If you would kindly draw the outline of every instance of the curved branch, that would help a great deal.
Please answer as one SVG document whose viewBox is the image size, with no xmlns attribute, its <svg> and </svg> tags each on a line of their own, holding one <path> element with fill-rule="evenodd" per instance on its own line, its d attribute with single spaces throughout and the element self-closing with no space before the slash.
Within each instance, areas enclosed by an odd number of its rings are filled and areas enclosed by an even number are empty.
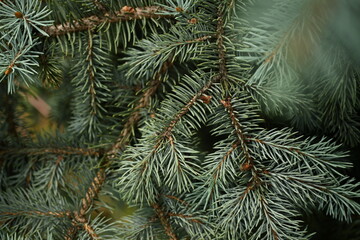
<svg viewBox="0 0 360 240">
<path fill-rule="evenodd" d="M 27 215 L 32 215 L 49 216 L 57 217 L 61 218 L 66 217 L 71 217 L 71 213 L 70 211 L 60 212 L 52 212 L 32 211 L 19 211 L 17 212 L 1 212 L 0 215 L 8 215 L 12 216 Z"/>
<path fill-rule="evenodd" d="M 218 13 L 217 29 L 216 30 L 217 47 L 219 62 L 219 74 L 217 78 L 217 81 L 224 83 L 226 82 L 228 78 L 228 74 L 226 64 L 226 49 L 224 43 L 224 24 L 223 13 L 221 8 L 219 8 Z"/>
<path fill-rule="evenodd" d="M 9 148 L 5 150 L 0 150 L 0 157 L 1 155 L 14 154 L 18 154 L 39 155 L 52 154 L 61 155 L 73 155 L 94 156 L 99 156 L 102 154 L 102 150 L 100 149 L 75 148 L 71 147 L 55 148 L 43 148 L 39 147 L 41 148 Z"/>
<path fill-rule="evenodd" d="M 133 108 L 134 110 L 128 118 L 127 122 L 125 123 L 123 128 L 118 138 L 115 143 L 110 150 L 106 154 L 110 159 L 115 157 L 117 151 L 122 150 L 128 143 L 133 132 L 133 129 L 141 119 L 141 115 L 140 110 L 149 106 L 151 98 L 157 91 L 161 83 L 161 76 L 167 72 L 169 68 L 173 65 L 169 58 L 169 60 L 165 62 L 161 68 L 161 70 L 157 72 L 154 78 L 150 81 L 149 86 L 143 93 L 142 97 L 139 100 L 136 106 Z"/>
<path fill-rule="evenodd" d="M 66 237 L 65 235 L 65 240 L 69 240 L 73 238 L 76 233 L 77 229 L 79 226 L 83 227 L 86 232 L 87 232 L 91 239 L 99 239 L 98 235 L 96 234 L 94 230 L 88 222 L 86 218 L 86 214 L 87 212 L 90 208 L 93 202 L 93 200 L 97 195 L 101 188 L 101 187 L 105 181 L 105 171 L 104 169 L 100 169 L 97 173 L 97 174 L 87 191 L 85 197 L 81 199 L 81 207 L 77 212 L 76 210 L 73 214 L 72 224 L 73 226 L 69 228 Z"/>
<path fill-rule="evenodd" d="M 254 161 L 252 157 L 249 152 L 249 150 L 247 146 L 247 138 L 243 131 L 244 127 L 242 125 L 238 120 L 234 112 L 234 110 L 231 103 L 231 98 L 229 97 L 224 100 L 221 101 L 221 102 L 227 111 L 231 120 L 231 122 L 235 129 L 236 133 L 237 136 L 240 142 L 241 147 L 247 161 L 247 164 L 251 165 L 252 168 Z"/>
<path fill-rule="evenodd" d="M 180 120 L 190 109 L 195 103 L 197 100 L 201 98 L 205 91 L 206 91 L 210 88 L 213 83 L 213 80 L 216 78 L 214 78 L 210 81 L 191 98 L 184 107 L 182 107 L 180 111 L 175 115 L 172 121 L 170 121 L 170 123 L 163 131 L 160 135 L 164 137 L 169 137 L 172 131 L 175 126 Z M 159 142 L 155 148 L 158 148 L 160 145 L 161 141 L 159 141 Z"/>
<path fill-rule="evenodd" d="M 172 228 L 168 218 L 169 214 L 164 212 L 163 208 L 158 204 L 156 203 L 154 204 L 152 204 L 153 209 L 154 209 L 156 214 L 160 220 L 160 221 L 164 228 L 165 232 L 169 237 L 169 240 L 177 240 L 179 239 L 174 232 Z"/>
<path fill-rule="evenodd" d="M 84 31 L 92 29 L 104 23 L 113 23 L 117 22 L 148 18 L 156 18 L 154 19 L 163 18 L 173 18 L 173 16 L 159 13 L 163 11 L 163 9 L 157 6 L 140 7 L 134 8 L 125 6 L 119 11 L 109 13 L 105 13 L 103 17 L 96 16 L 92 16 L 69 22 L 47 27 L 43 27 L 42 30 L 46 32 L 49 36 L 54 37 L 70 33 Z"/>
<path fill-rule="evenodd" d="M 262 207 L 264 213 L 267 221 L 268 221 L 272 236 L 273 236 L 274 240 L 278 240 L 279 239 L 279 235 L 277 231 L 274 229 L 273 225 L 275 225 L 275 222 L 268 209 L 268 206 L 265 199 L 264 200 L 263 196 L 260 196 L 260 203 Z"/>
</svg>

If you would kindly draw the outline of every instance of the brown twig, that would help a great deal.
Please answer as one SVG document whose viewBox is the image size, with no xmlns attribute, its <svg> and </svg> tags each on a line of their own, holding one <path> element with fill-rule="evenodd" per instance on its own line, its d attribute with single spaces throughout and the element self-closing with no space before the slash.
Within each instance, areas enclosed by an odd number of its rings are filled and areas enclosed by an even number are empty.
<svg viewBox="0 0 360 240">
<path fill-rule="evenodd" d="M 169 60 L 163 64 L 163 66 L 159 72 L 158 72 L 150 83 L 150 85 L 139 100 L 137 105 L 134 108 L 134 112 L 130 115 L 121 132 L 119 137 L 115 143 L 105 154 L 107 163 L 115 157 L 117 152 L 122 149 L 127 145 L 132 133 L 132 130 L 137 124 L 141 118 L 140 110 L 146 107 L 150 104 L 150 99 L 156 92 L 161 82 L 161 75 L 165 73 L 172 64 Z M 70 240 L 76 233 L 77 229 L 81 223 L 84 229 L 92 239 L 99 239 L 99 237 L 94 230 L 89 224 L 85 218 L 85 214 L 89 209 L 93 199 L 99 191 L 101 186 L 105 180 L 105 168 L 100 168 L 97 174 L 97 177 L 95 177 L 91 187 L 90 186 L 87 192 L 85 198 L 82 199 L 81 206 L 80 210 L 74 213 L 74 217 L 71 228 L 69 228 L 65 239 Z"/>
<path fill-rule="evenodd" d="M 170 195 L 163 195 L 164 197 L 175 200 L 180 203 L 186 206 L 189 206 L 189 203 L 183 200 L 178 198 L 178 197 Z"/>
<path fill-rule="evenodd" d="M 0 212 L 0 215 L 4 216 L 5 215 L 15 216 L 24 215 L 35 215 L 48 216 L 52 216 L 61 218 L 65 217 L 69 217 L 71 216 L 71 212 L 67 211 L 63 212 L 52 212 L 32 211 L 19 211 L 17 212 Z"/>
<path fill-rule="evenodd" d="M 51 37 L 63 35 L 70 33 L 89 30 L 94 28 L 104 23 L 112 23 L 131 20 L 147 18 L 172 18 L 172 16 L 170 15 L 159 14 L 163 9 L 157 6 L 142 7 L 134 8 L 125 6 L 121 11 L 118 11 L 109 13 L 105 13 L 104 16 L 92 16 L 80 19 L 75 21 L 64 23 L 54 26 L 43 27 L 42 30 L 46 32 Z"/>
<path fill-rule="evenodd" d="M 20 154 L 24 153 L 28 155 L 42 155 L 46 154 L 67 155 L 73 155 L 94 156 L 99 156 L 102 154 L 102 150 L 100 149 L 75 148 L 72 147 L 66 147 L 62 148 L 21 148 L 23 149 L 16 148 L 12 148 L 4 150 L 0 150 L 0 157 L 1 155 L 14 154 Z"/>
<path fill-rule="evenodd" d="M 169 216 L 169 214 L 165 212 L 163 208 L 158 204 L 154 203 L 156 204 L 152 204 L 152 208 L 153 208 L 161 223 L 164 228 L 166 235 L 169 236 L 169 240 L 178 240 L 178 238 L 174 232 L 168 218 Z"/>
<path fill-rule="evenodd" d="M 231 122 L 234 127 L 238 138 L 240 142 L 241 148 L 244 154 L 247 161 L 247 164 L 253 165 L 253 160 L 249 152 L 249 150 L 246 143 L 247 142 L 247 138 L 243 131 L 244 127 L 238 120 L 234 112 L 234 110 L 231 103 L 231 98 L 229 97 L 224 100 L 221 100 L 221 102 L 227 111 L 231 120 Z"/>
<path fill-rule="evenodd" d="M 73 214 L 72 227 L 68 229 L 67 236 L 66 234 L 65 240 L 69 240 L 73 238 L 76 233 L 76 231 L 79 226 L 83 227 L 86 232 L 87 232 L 91 239 L 97 239 L 99 238 L 92 227 L 91 226 L 87 221 L 86 216 L 87 211 L 89 210 L 93 202 L 94 197 L 97 195 L 101 188 L 105 180 L 105 171 L 104 169 L 100 169 L 97 173 L 86 193 L 85 197 L 81 199 L 81 206 L 79 210 L 74 212 Z"/>
<path fill-rule="evenodd" d="M 141 119 L 141 114 L 140 110 L 145 108 L 149 106 L 151 98 L 157 91 L 161 83 L 161 76 L 167 72 L 170 67 L 174 64 L 169 60 L 165 62 L 159 71 L 157 72 L 155 76 L 149 84 L 149 87 L 143 92 L 142 96 L 139 100 L 133 111 L 128 118 L 116 142 L 112 147 L 107 153 L 110 158 L 114 158 L 117 152 L 125 147 L 128 143 L 133 132 L 133 129 Z"/>
<path fill-rule="evenodd" d="M 195 103 L 197 100 L 201 98 L 201 97 L 204 93 L 206 91 L 210 88 L 213 83 L 213 81 L 210 81 L 191 98 L 184 107 L 181 108 L 179 112 L 175 115 L 173 119 L 170 123 L 164 130 L 161 134 L 161 136 L 166 137 L 171 140 L 171 133 L 176 124 L 180 121 L 180 120 L 190 109 Z M 156 149 L 159 147 L 161 143 L 160 139 L 156 146 L 153 148 Z"/>
<path fill-rule="evenodd" d="M 217 42 L 216 40 L 219 62 L 219 74 L 217 77 L 217 81 L 224 83 L 226 82 L 228 78 L 228 74 L 226 64 L 226 50 L 224 44 L 224 25 L 223 14 L 221 9 L 219 9 L 218 14 L 217 25 L 216 36 Z"/>
<path fill-rule="evenodd" d="M 232 125 L 234 126 L 237 137 L 240 143 L 241 148 L 246 160 L 246 162 L 241 165 L 240 168 L 241 171 L 251 171 L 252 175 L 252 177 L 248 183 L 248 186 L 241 198 L 242 198 L 251 190 L 255 187 L 261 185 L 262 181 L 260 177 L 260 172 L 256 169 L 254 161 L 249 151 L 247 144 L 248 139 L 244 132 L 244 127 L 239 121 L 237 118 L 231 103 L 231 98 L 229 97 L 224 100 L 221 100 L 221 102 L 227 111 L 229 115 Z"/>
<path fill-rule="evenodd" d="M 168 216 L 177 217 L 181 218 L 188 219 L 188 221 L 194 222 L 196 223 L 203 224 L 203 222 L 199 220 L 195 219 L 190 219 L 193 217 L 190 215 L 179 214 L 173 213 L 168 213 Z"/>
</svg>

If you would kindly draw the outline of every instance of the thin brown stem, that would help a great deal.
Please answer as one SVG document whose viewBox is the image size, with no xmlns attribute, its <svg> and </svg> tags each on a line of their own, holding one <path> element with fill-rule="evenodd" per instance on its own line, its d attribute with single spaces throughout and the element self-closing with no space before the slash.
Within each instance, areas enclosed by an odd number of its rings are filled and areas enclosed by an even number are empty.
<svg viewBox="0 0 360 240">
<path fill-rule="evenodd" d="M 233 144 L 232 145 L 230 149 L 226 152 L 222 159 L 218 164 L 216 168 L 216 172 L 213 175 L 215 183 L 216 182 L 218 178 L 220 170 L 221 170 L 222 166 L 224 163 L 228 158 L 232 152 L 236 150 L 240 143 L 240 141 L 238 141 Z"/>
<path fill-rule="evenodd" d="M 41 148 L 12 148 L 4 150 L 0 150 L 0 156 L 2 155 L 13 154 L 17 154 L 38 155 L 53 154 L 60 155 L 73 155 L 94 156 L 99 156 L 103 153 L 101 149 L 96 149 L 76 148 L 71 147 L 57 148 L 43 148 L 39 147 Z"/>
<path fill-rule="evenodd" d="M 228 79 L 228 74 L 226 64 L 226 49 L 224 43 L 224 25 L 223 14 L 221 9 L 219 9 L 218 13 L 217 26 L 216 35 L 217 43 L 217 47 L 219 62 L 219 73 L 217 79 L 220 83 L 226 83 Z"/>
<path fill-rule="evenodd" d="M 16 216 L 29 215 L 33 215 L 50 216 L 62 218 L 65 217 L 69 217 L 71 216 L 71 212 L 68 211 L 64 212 L 56 212 L 48 211 L 50 212 L 34 211 L 20 211 L 16 212 L 2 212 L 1 211 L 0 216 L 10 215 L 8 216 Z"/>
<path fill-rule="evenodd" d="M 161 223 L 164 228 L 166 234 L 169 238 L 169 240 L 178 240 L 178 238 L 174 232 L 171 225 L 169 221 L 169 214 L 165 212 L 163 208 L 158 204 L 152 204 L 152 206 Z"/>
<path fill-rule="evenodd" d="M 151 97 L 155 94 L 159 87 L 161 83 L 161 76 L 167 72 L 169 68 L 174 64 L 169 60 L 165 62 L 162 67 L 160 71 L 157 72 L 155 76 L 149 84 L 149 86 L 143 93 L 137 104 L 134 108 L 134 111 L 130 115 L 123 128 L 116 142 L 108 152 L 107 155 L 110 158 L 115 158 L 116 152 L 124 148 L 128 143 L 132 135 L 134 129 L 137 125 L 141 118 L 141 110 L 149 106 L 151 99 Z"/>
<path fill-rule="evenodd" d="M 260 195 L 260 203 L 261 205 L 266 218 L 268 220 L 270 229 L 273 236 L 274 240 L 278 240 L 279 238 L 279 236 L 277 232 L 270 223 L 274 223 L 274 220 L 269 211 L 267 208 L 267 205 L 265 200 L 262 195 L 261 197 Z"/>
<path fill-rule="evenodd" d="M 86 193 L 85 197 L 81 199 L 81 206 L 79 210 L 74 212 L 73 214 L 72 227 L 68 229 L 68 231 L 65 240 L 72 239 L 76 233 L 78 227 L 81 226 L 88 234 L 91 240 L 92 239 L 99 239 L 98 235 L 96 234 L 94 230 L 89 224 L 86 218 L 86 215 L 91 206 L 93 202 L 93 200 L 97 195 L 101 188 L 105 180 L 105 171 L 102 167 L 97 173 Z"/>
<path fill-rule="evenodd" d="M 123 7 L 122 11 L 117 11 L 109 13 L 105 13 L 104 16 L 92 16 L 84 18 L 70 22 L 60 24 L 53 26 L 43 27 L 43 31 L 45 31 L 48 35 L 53 37 L 63 35 L 74 32 L 85 31 L 96 28 L 98 26 L 104 23 L 113 23 L 122 21 L 126 21 L 138 19 L 149 18 L 172 18 L 172 16 L 170 15 L 159 14 L 163 9 L 157 6 L 150 6 L 146 7 L 140 7 L 136 8 L 128 7 L 127 8 Z"/>
<path fill-rule="evenodd" d="M 160 71 L 156 73 L 155 77 L 153 79 L 150 83 L 150 85 L 144 92 L 138 103 L 134 108 L 134 112 L 130 115 L 121 132 L 119 137 L 115 143 L 105 154 L 107 163 L 113 159 L 118 151 L 124 148 L 128 143 L 133 131 L 132 130 L 137 124 L 141 118 L 140 110 L 146 107 L 150 104 L 151 97 L 155 94 L 161 82 L 161 75 L 167 72 L 168 68 L 172 66 L 172 62 L 168 61 L 163 64 L 163 65 Z M 88 190 L 85 197 L 81 202 L 81 206 L 80 210 L 74 213 L 73 226 L 69 228 L 65 239 L 70 240 L 75 235 L 78 228 L 80 223 L 84 229 L 92 239 L 99 239 L 99 237 L 94 230 L 89 224 L 85 218 L 85 214 L 89 209 L 91 205 L 93 199 L 97 194 L 101 186 L 105 180 L 105 166 L 109 164 L 105 164 L 103 168 L 98 171 L 97 175 Z"/>
<path fill-rule="evenodd" d="M 175 200 L 180 203 L 186 206 L 190 205 L 189 204 L 188 202 L 187 204 L 187 202 L 183 200 L 178 198 L 178 197 L 170 195 L 163 195 L 164 197 Z"/>
<path fill-rule="evenodd" d="M 171 137 L 171 133 L 176 124 L 180 121 L 180 120 L 190 109 L 195 103 L 204 93 L 204 92 L 208 90 L 213 83 L 213 81 L 209 81 L 204 87 L 193 96 L 183 108 L 181 108 L 179 112 L 175 115 L 172 121 L 170 121 L 170 123 L 164 130 L 161 135 L 161 136 L 169 138 Z M 158 148 L 160 144 L 160 140 L 155 147 L 156 148 Z"/>
<path fill-rule="evenodd" d="M 87 223 L 86 222 L 83 226 L 83 227 L 90 237 L 92 239 L 100 239 L 99 235 L 96 233 L 92 226 Z"/>
<path fill-rule="evenodd" d="M 250 154 L 246 142 L 247 142 L 247 138 L 243 131 L 244 127 L 239 121 L 236 116 L 233 108 L 231 102 L 231 98 L 229 97 L 224 100 L 221 101 L 221 102 L 227 111 L 231 120 L 231 122 L 235 129 L 236 134 L 240 142 L 241 148 L 244 154 L 248 164 L 253 165 L 254 163 L 253 159 Z"/>
</svg>

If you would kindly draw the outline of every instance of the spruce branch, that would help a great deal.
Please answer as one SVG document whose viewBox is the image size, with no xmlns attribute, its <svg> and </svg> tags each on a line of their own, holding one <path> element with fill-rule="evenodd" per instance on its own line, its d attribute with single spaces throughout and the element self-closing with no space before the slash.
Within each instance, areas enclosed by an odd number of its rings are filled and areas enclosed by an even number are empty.
<svg viewBox="0 0 360 240">
<path fill-rule="evenodd" d="M 0 150 L 0 155 L 20 155 L 25 154 L 31 156 L 46 155 L 51 154 L 60 155 L 74 155 L 89 156 L 93 156 L 98 157 L 103 154 L 103 150 L 101 149 L 83 148 L 65 147 L 57 148 L 53 147 L 49 148 L 43 147 L 36 148 L 30 147 L 24 147 L 20 148 L 8 148 L 4 150 Z"/>
<path fill-rule="evenodd" d="M 263 197 L 260 197 L 260 204 L 263 211 L 266 217 L 267 222 L 274 240 L 278 240 L 279 239 L 279 235 L 276 229 L 276 227 L 274 227 L 275 223 L 274 218 L 274 216 L 272 216 L 269 210 L 269 207 L 266 201 Z"/>
<path fill-rule="evenodd" d="M 69 129 L 76 134 L 93 142 L 100 140 L 95 137 L 104 132 L 106 127 L 101 126 L 103 117 L 107 114 L 107 110 L 104 106 L 111 98 L 110 90 L 108 86 L 112 76 L 111 60 L 109 54 L 105 50 L 108 45 L 103 41 L 99 35 L 91 31 L 86 34 L 83 34 L 81 37 L 84 42 L 86 47 L 83 52 L 79 57 L 79 60 L 72 70 L 75 71 L 76 76 L 72 79 L 72 83 L 77 90 L 74 94 L 75 98 L 73 101 L 74 107 L 73 111 L 74 115 L 70 124 Z"/>
<path fill-rule="evenodd" d="M 22 188 L 9 189 L 1 193 L 0 200 L 0 223 L 1 221 L 0 229 L 8 227 L 13 229 L 13 231 L 24 234 L 24 233 L 28 234 L 44 232 L 49 229 L 53 229 L 54 224 L 66 224 L 71 218 L 72 213 L 68 210 L 73 206 L 69 206 L 65 199 L 61 195 L 45 194 L 44 192 L 38 191 L 31 187 L 27 188 L 28 189 Z"/>
<path fill-rule="evenodd" d="M 322 138 L 319 142 L 314 138 L 309 138 L 301 140 L 301 137 L 297 135 L 289 129 L 284 129 L 280 130 L 261 131 L 255 136 L 250 136 L 246 139 L 249 143 L 252 142 L 257 147 L 262 150 L 262 155 L 272 158 L 272 153 L 276 153 L 280 157 L 273 160 L 280 162 L 284 161 L 291 164 L 302 165 L 302 161 L 307 162 L 306 167 L 312 172 L 322 173 L 326 172 L 336 178 L 335 176 L 341 176 L 337 169 L 341 168 L 345 169 L 351 167 L 350 163 L 341 159 L 346 156 L 346 153 L 340 151 L 340 146 L 326 138 Z M 284 139 L 286 139 L 286 144 L 284 143 Z"/>
<path fill-rule="evenodd" d="M 164 11 L 160 7 L 156 6 L 140 7 L 132 7 L 124 6 L 121 11 L 109 12 L 104 14 L 104 16 L 92 16 L 70 22 L 59 24 L 55 26 L 48 26 L 42 28 L 48 35 L 54 37 L 70 33 L 91 30 L 102 24 L 107 23 L 114 23 L 122 21 L 129 21 L 139 19 L 151 18 L 155 19 L 164 18 L 171 18 L 174 16 L 159 13 Z"/>
<path fill-rule="evenodd" d="M 0 47 L 2 51 L 0 51 L 0 82 L 7 80 L 7 88 L 9 93 L 14 92 L 15 88 L 22 83 L 29 86 L 29 83 L 35 83 L 36 81 L 34 77 L 38 63 L 36 59 L 41 53 L 32 49 L 39 43 L 36 39 L 30 43 L 27 35 L 23 34 L 19 34 L 18 38 L 15 38 L 10 41 L 9 37 L 5 36 L 0 41 Z"/>
<path fill-rule="evenodd" d="M 45 20 L 43 19 L 50 15 L 50 10 L 45 7 L 42 8 L 41 2 L 34 0 L 29 0 L 25 2 L 19 1 L 8 1 L 5 3 L 2 1 L 0 1 L 0 31 L 5 31 L 0 38 L 0 40 L 6 38 L 10 43 L 12 39 L 16 39 L 23 35 L 27 35 L 27 40 L 31 45 L 33 42 L 33 36 L 32 32 L 34 28 L 42 35 L 48 36 L 41 28 L 48 26 L 52 24 L 52 20 Z"/>
<path fill-rule="evenodd" d="M 48 216 L 52 216 L 54 217 L 63 218 L 67 217 L 70 218 L 71 217 L 71 213 L 70 211 L 60 212 L 54 212 L 48 211 L 50 212 L 34 211 L 20 211 L 16 212 L 1 212 L 1 215 L 7 216 L 5 215 L 14 216 L 32 215 Z"/>
<path fill-rule="evenodd" d="M 192 155 L 197 151 L 193 150 L 187 142 L 175 140 L 175 136 L 179 133 L 179 129 L 184 129 L 184 123 L 188 122 L 190 126 L 199 119 L 192 119 L 191 115 L 195 113 L 203 114 L 205 122 L 205 105 L 200 98 L 212 85 L 213 78 L 208 79 L 203 77 L 200 72 L 193 72 L 193 77 L 185 76 L 186 80 L 193 82 L 190 85 L 184 84 L 177 87 L 171 97 L 165 102 L 158 111 L 165 114 L 150 120 L 148 128 L 144 129 L 144 136 L 139 143 L 139 148 L 129 147 L 123 156 L 124 160 L 120 162 L 119 171 L 123 173 L 119 183 L 122 185 L 122 190 L 128 188 L 138 190 L 124 190 L 124 196 L 141 204 L 145 201 L 150 204 L 156 201 L 155 197 L 157 190 L 157 181 L 163 178 L 167 186 L 172 189 L 179 191 L 183 188 L 188 189 L 192 188 L 191 179 L 197 174 L 196 169 L 198 169 L 196 156 Z M 154 168 L 164 169 L 161 171 L 150 171 Z M 128 193 L 133 192 L 135 196 Z M 183 134 L 188 134 L 181 130 Z M 181 96 L 181 100 L 177 98 Z M 178 103 L 175 106 L 174 102 Z"/>
<path fill-rule="evenodd" d="M 211 181 L 212 181 L 210 194 L 208 198 L 208 200 L 211 200 L 213 197 L 214 191 L 216 191 L 218 185 L 218 181 L 220 181 L 220 178 L 223 178 L 226 170 L 226 162 L 230 157 L 233 152 L 238 148 L 241 142 L 239 141 L 237 141 L 233 143 L 230 148 L 225 154 L 222 158 L 222 160 L 217 164 L 215 168 L 212 172 L 212 177 Z M 249 189 L 247 188 L 244 194 L 245 195 L 248 191 Z"/>
<path fill-rule="evenodd" d="M 263 129 L 259 110 L 265 105 L 261 115 L 276 113 L 290 120 L 314 101 L 319 107 L 318 118 L 311 120 L 315 127 L 317 119 L 328 120 L 331 131 L 339 130 L 343 136 L 351 133 L 354 140 L 359 138 L 350 121 L 359 108 L 357 75 L 350 64 L 338 64 L 340 58 L 314 61 L 320 66 L 343 69 L 332 85 L 328 84 L 331 74 L 307 74 L 325 79 L 307 85 L 307 90 L 294 94 L 281 91 L 303 87 L 298 69 L 287 61 L 308 59 L 313 46 L 305 46 L 304 53 L 292 47 L 303 32 L 316 46 L 323 16 L 312 18 L 313 12 L 307 13 L 304 3 L 324 5 L 324 0 L 276 1 L 275 19 L 292 19 L 300 13 L 305 20 L 295 24 L 290 21 L 269 25 L 257 17 L 256 25 L 252 28 L 244 15 L 253 0 L 144 0 L 65 0 L 38 1 L 0 0 L 0 21 L 27 24 L 25 15 L 55 19 L 56 26 L 41 26 L 45 34 L 51 34 L 50 38 L 40 37 L 34 26 L 24 31 L 26 38 L 20 34 L 11 39 L 9 34 L 21 28 L 14 25 L 14 30 L 0 30 L 0 38 L 5 35 L 0 43 L 0 77 L 13 86 L 41 82 L 41 68 L 36 63 L 55 70 L 64 84 L 58 87 L 68 92 L 55 101 L 72 103 L 72 107 L 52 108 L 55 114 L 61 115 L 66 112 L 70 123 L 59 130 L 65 130 L 66 140 L 54 136 L 24 142 L 17 126 L 8 128 L 6 108 L 0 110 L 0 143 L 6 147 L 0 147 L 0 199 L 0 238 L 21 240 L 25 237 L 37 239 L 139 239 L 148 240 L 167 239 L 174 240 L 187 239 L 310 240 L 300 216 L 304 211 L 321 210 L 340 220 L 350 220 L 353 214 L 360 214 L 360 205 L 351 199 L 360 198 L 359 183 L 344 176 L 343 171 L 351 165 L 343 159 L 348 153 L 341 151 L 342 147 L 326 138 L 302 136 L 290 129 Z M 135 213 L 120 219 L 116 223 L 96 212 L 111 210 L 111 205 L 103 197 L 112 195 L 138 207 Z M 33 12 L 13 11 L 11 17 L 1 17 L 2 6 L 14 3 L 32 10 L 30 2 L 36 7 Z M 15 125 L 22 117 L 15 103 L 11 102 Z M 45 56 L 60 56 L 53 63 L 45 59 L 38 61 L 39 51 Z M 320 90 L 321 94 L 305 100 L 310 89 Z M 306 34 L 307 24 L 319 21 L 320 23 Z M 24 186 L 25 176 L 32 177 L 30 186 Z M 283 36 L 290 26 L 292 36 Z M 13 129 L 18 131 L 18 137 L 11 137 Z M 29 29 L 32 36 L 39 39 L 28 39 Z M 48 41 L 62 46 L 46 45 Z M 48 7 L 53 9 L 53 14 L 48 15 Z M 312 117 L 309 110 L 304 115 Z M 2 96 L 2 104 L 8 101 Z M 306 41 L 299 39 L 300 46 Z M 174 71 L 167 72 L 174 65 Z"/>
<path fill-rule="evenodd" d="M 166 61 L 161 69 L 155 76 L 150 83 L 150 85 L 139 100 L 132 113 L 129 117 L 122 130 L 120 136 L 110 150 L 106 152 L 105 156 L 107 156 L 107 164 L 115 157 L 117 152 L 123 149 L 127 145 L 133 131 L 132 130 L 137 124 L 141 117 L 140 110 L 146 107 L 150 104 L 150 99 L 156 92 L 161 82 L 161 76 L 167 72 L 168 68 L 172 66 L 172 64 L 170 61 Z M 103 182 L 106 180 L 104 175 L 104 179 L 96 179 L 105 174 L 105 168 L 101 168 L 97 174 L 97 178 L 94 179 L 94 181 L 86 194 L 86 198 L 82 199 L 82 207 L 78 213 L 75 213 L 77 223 L 84 221 L 84 215 L 90 207 L 91 197 L 94 197 L 99 190 L 96 186 L 100 183 L 100 180 Z M 97 235 L 89 224 L 85 223 L 83 226 L 84 228 L 93 239 L 98 239 Z M 74 229 L 69 229 L 68 233 L 71 235 L 75 233 Z M 74 227 L 76 226 L 76 223 L 73 223 Z"/>
<path fill-rule="evenodd" d="M 83 227 L 83 228 L 88 234 L 91 238 L 92 239 L 98 239 L 98 235 L 97 235 L 92 227 L 88 222 L 85 217 L 88 211 L 91 207 L 93 202 L 93 200 L 97 195 L 101 188 L 105 180 L 105 169 L 101 168 L 97 173 L 86 193 L 85 197 L 81 199 L 81 202 L 80 209 L 74 212 L 73 215 L 72 223 L 73 227 L 69 228 L 65 237 L 66 240 L 70 240 L 73 239 L 74 235 L 76 234 L 76 230 L 79 226 L 79 225 Z"/>
<path fill-rule="evenodd" d="M 90 83 L 88 92 L 90 93 L 90 101 L 91 109 L 90 114 L 93 115 L 97 115 L 98 113 L 98 107 L 96 103 L 96 99 L 95 78 L 95 69 L 93 66 L 94 55 L 93 48 L 93 33 L 89 31 L 89 36 L 87 50 L 86 48 L 87 56 L 87 61 L 89 61 L 88 67 L 86 71 L 88 75 L 89 85 Z"/>
<path fill-rule="evenodd" d="M 176 124 L 180 121 L 180 120 L 190 109 L 196 102 L 196 101 L 200 99 L 206 91 L 210 88 L 213 83 L 213 81 L 210 81 L 188 101 L 186 105 L 181 108 L 179 112 L 175 114 L 173 118 L 170 122 L 169 124 L 163 131 L 160 135 L 160 136 L 165 137 L 169 139 L 171 139 L 171 133 Z M 159 138 L 159 140 L 158 144 L 161 144 L 161 138 Z M 157 145 L 153 148 L 157 149 L 160 145 Z"/>
<path fill-rule="evenodd" d="M 231 98 L 229 97 L 221 101 L 221 102 L 227 111 L 231 120 L 231 122 L 235 129 L 237 137 L 240 142 L 241 149 L 244 154 L 246 158 L 247 166 L 244 170 L 248 170 L 253 167 L 254 162 L 252 157 L 250 154 L 247 144 L 247 140 L 246 136 L 243 131 L 244 128 L 238 119 L 234 112 L 234 110 L 231 103 Z"/>
<path fill-rule="evenodd" d="M 136 105 L 133 109 L 133 111 L 124 125 L 119 137 L 116 142 L 112 147 L 112 149 L 108 151 L 107 155 L 111 157 L 111 158 L 115 157 L 117 151 L 122 150 L 128 143 L 132 134 L 134 129 L 141 118 L 141 114 L 140 111 L 144 108 L 148 107 L 150 103 L 151 97 L 156 93 L 161 83 L 162 74 L 163 76 L 173 64 L 170 60 L 164 62 L 160 70 L 156 74 L 154 78 L 150 81 L 149 86 L 143 93 L 141 98 L 138 101 Z"/>
<path fill-rule="evenodd" d="M 162 206 L 157 203 L 155 203 L 151 205 L 155 212 L 161 223 L 164 228 L 166 234 L 169 238 L 169 240 L 177 240 L 179 239 L 174 232 L 171 225 L 169 221 L 169 214 L 165 212 Z"/>
<path fill-rule="evenodd" d="M 196 56 L 199 47 L 204 48 L 208 42 L 207 40 L 214 38 L 213 35 L 209 35 L 208 33 L 197 33 L 194 39 L 194 32 L 197 28 L 171 27 L 169 33 L 152 35 L 149 39 L 140 41 L 135 48 L 130 49 L 128 52 L 129 56 L 125 58 L 128 61 L 123 67 L 128 69 L 126 75 L 131 80 L 146 78 L 145 79 L 151 78 L 159 71 L 160 71 L 164 62 L 169 61 L 173 62 L 177 61 L 181 63 L 187 62 Z M 140 47 L 141 51 L 138 51 Z"/>
<path fill-rule="evenodd" d="M 225 25 L 224 20 L 224 11 L 219 4 L 218 11 L 217 15 L 218 13 L 216 32 L 216 41 L 218 54 L 219 64 L 219 68 L 218 70 L 219 74 L 217 77 L 217 81 L 218 81 L 223 84 L 227 83 L 228 75 L 226 60 L 226 49 L 224 43 L 224 35 L 225 31 L 224 29 Z"/>
</svg>

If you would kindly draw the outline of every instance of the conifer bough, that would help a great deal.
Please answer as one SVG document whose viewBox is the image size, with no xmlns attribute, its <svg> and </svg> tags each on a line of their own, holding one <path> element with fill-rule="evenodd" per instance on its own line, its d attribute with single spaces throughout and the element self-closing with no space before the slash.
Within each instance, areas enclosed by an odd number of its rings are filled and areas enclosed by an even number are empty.
<svg viewBox="0 0 360 240">
<path fill-rule="evenodd" d="M 307 229 L 305 217 L 313 212 L 321 211 L 338 220 L 350 223 L 359 216 L 359 183 L 344 172 L 352 166 L 347 149 L 359 144 L 359 124 L 354 117 L 359 109 L 359 77 L 357 65 L 342 45 L 327 38 L 329 21 L 337 10 L 322 0 L 273 0 L 270 9 L 262 12 L 253 22 L 251 14 L 259 2 L 247 0 L 142 0 L 46 0 L 1 0 L 0 5 L 0 203 L 0 239 L 202 239 L 285 240 L 312 239 L 315 233 Z M 28 122 L 37 116 L 26 101 L 28 94 L 45 97 L 51 108 L 50 121 L 54 131 L 40 133 Z M 111 205 L 122 201 L 135 208 L 134 212 L 120 217 Z M 354 231 L 348 234 L 356 240 L 359 233 Z"/>
</svg>

